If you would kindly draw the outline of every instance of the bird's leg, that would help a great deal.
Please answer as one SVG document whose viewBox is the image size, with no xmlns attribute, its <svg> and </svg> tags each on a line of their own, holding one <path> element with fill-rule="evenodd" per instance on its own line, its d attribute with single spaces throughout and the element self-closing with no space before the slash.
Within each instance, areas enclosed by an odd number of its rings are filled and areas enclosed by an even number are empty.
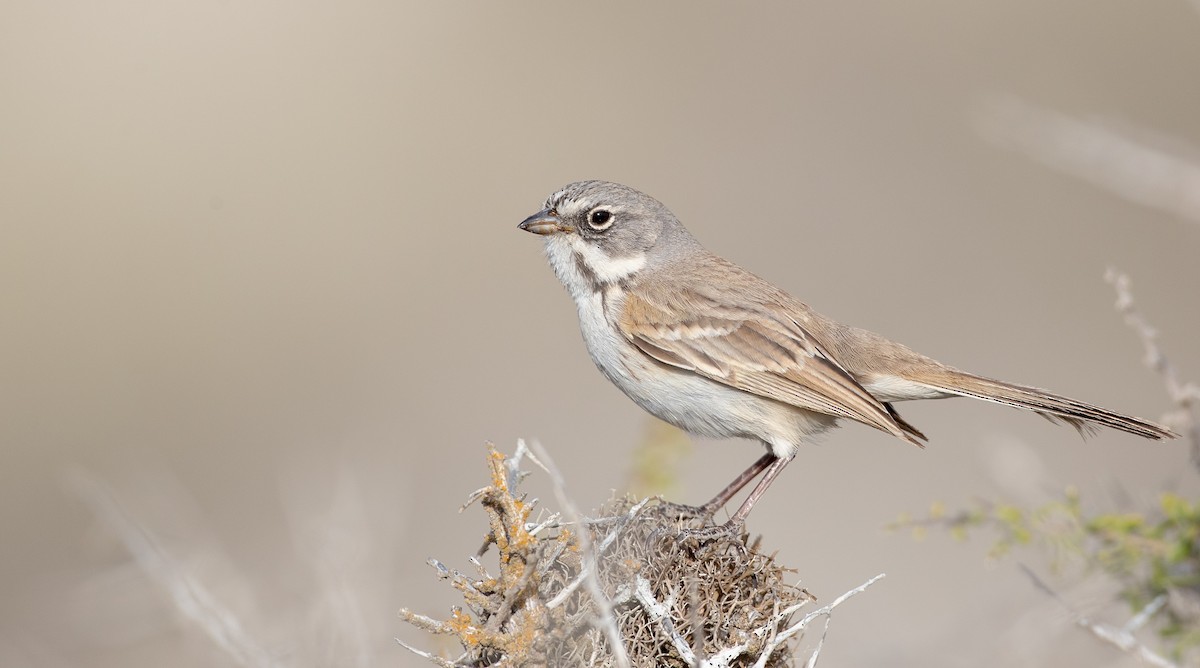
<svg viewBox="0 0 1200 668">
<path fill-rule="evenodd" d="M 724 524 L 717 526 L 700 529 L 685 529 L 680 532 L 680 539 L 695 538 L 702 541 L 725 536 L 736 536 L 742 531 L 746 519 L 756 502 L 764 493 L 778 475 L 795 456 L 777 457 L 770 455 L 771 459 L 765 466 L 766 470 L 765 474 L 742 504 Z M 760 460 L 755 466 L 763 462 L 765 458 Z"/>
<path fill-rule="evenodd" d="M 779 459 L 774 453 L 768 452 L 760 458 L 736 478 L 712 499 L 701 506 L 695 506 L 666 502 L 661 503 L 656 506 L 659 511 L 682 518 L 710 517 L 727 504 L 729 500 L 755 478 Z"/>
</svg>

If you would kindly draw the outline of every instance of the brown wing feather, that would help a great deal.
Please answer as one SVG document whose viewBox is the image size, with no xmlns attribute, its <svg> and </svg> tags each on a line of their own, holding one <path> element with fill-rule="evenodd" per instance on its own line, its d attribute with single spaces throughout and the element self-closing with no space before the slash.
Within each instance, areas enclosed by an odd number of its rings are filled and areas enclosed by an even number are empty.
<svg viewBox="0 0 1200 668">
<path fill-rule="evenodd" d="M 669 316 L 673 313 L 697 313 L 697 308 L 667 308 L 666 296 L 643 290 L 637 295 L 627 293 L 618 326 L 622 334 L 645 354 L 661 363 L 689 371 L 747 392 L 802 408 L 840 417 L 854 419 L 920 446 L 924 436 L 873 396 L 843 368 L 794 320 L 780 316 L 778 309 L 731 306 L 727 303 L 709 305 L 700 311 L 710 315 L 684 320 Z M 707 297 L 684 289 L 674 297 L 694 303 Z"/>
</svg>

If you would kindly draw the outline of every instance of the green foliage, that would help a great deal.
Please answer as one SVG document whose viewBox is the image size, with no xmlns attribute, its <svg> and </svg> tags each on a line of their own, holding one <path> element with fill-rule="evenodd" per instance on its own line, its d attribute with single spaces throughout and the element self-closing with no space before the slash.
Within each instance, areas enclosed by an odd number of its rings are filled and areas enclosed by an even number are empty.
<svg viewBox="0 0 1200 668">
<path fill-rule="evenodd" d="M 889 528 L 908 528 L 919 538 L 930 526 L 946 528 L 956 538 L 965 539 L 972 529 L 989 529 L 997 534 L 988 554 L 999 559 L 1018 547 L 1034 546 L 1049 551 L 1055 571 L 1069 564 L 1102 570 L 1122 584 L 1122 597 L 1135 613 L 1161 597 L 1166 602 L 1155 615 L 1155 624 L 1177 659 L 1200 647 L 1200 503 L 1173 493 L 1162 493 L 1157 507 L 1147 513 L 1117 512 L 1089 516 L 1083 511 L 1078 490 L 1069 487 L 1062 498 L 1032 509 L 983 501 L 956 513 L 947 513 L 942 503 L 934 504 L 926 518 L 903 516 Z"/>
</svg>

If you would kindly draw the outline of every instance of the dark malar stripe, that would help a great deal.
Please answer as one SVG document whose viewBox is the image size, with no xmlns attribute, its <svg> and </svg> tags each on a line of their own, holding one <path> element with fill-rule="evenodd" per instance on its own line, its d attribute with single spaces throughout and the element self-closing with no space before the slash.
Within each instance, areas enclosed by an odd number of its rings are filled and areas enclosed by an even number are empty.
<svg viewBox="0 0 1200 668">
<path fill-rule="evenodd" d="M 586 281 L 593 292 L 597 292 L 603 290 L 604 284 L 599 280 L 598 276 L 585 261 L 581 254 L 577 252 L 573 252 L 573 257 L 575 268 Z"/>
</svg>

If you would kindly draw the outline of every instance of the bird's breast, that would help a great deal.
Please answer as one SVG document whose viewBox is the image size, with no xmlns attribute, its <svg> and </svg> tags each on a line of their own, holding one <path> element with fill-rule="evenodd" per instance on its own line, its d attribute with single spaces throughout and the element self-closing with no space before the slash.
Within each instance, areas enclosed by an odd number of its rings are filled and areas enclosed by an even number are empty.
<svg viewBox="0 0 1200 668">
<path fill-rule="evenodd" d="M 630 352 L 635 352 L 616 327 L 616 318 L 624 299 L 624 291 L 616 285 L 593 291 L 576 299 L 581 331 L 587 349 L 594 362 L 607 377 L 622 388 L 637 372 L 631 366 L 634 360 L 630 356 Z"/>
<path fill-rule="evenodd" d="M 754 435 L 769 441 L 771 434 L 767 432 L 759 433 L 770 420 L 764 420 L 766 413 L 778 410 L 782 405 L 768 402 L 687 371 L 676 369 L 660 364 L 644 354 L 625 338 L 615 324 L 624 304 L 625 294 L 621 288 L 613 285 L 577 300 L 581 331 L 590 356 L 602 374 L 637 404 L 653 415 L 690 432 L 719 437 Z"/>
</svg>

